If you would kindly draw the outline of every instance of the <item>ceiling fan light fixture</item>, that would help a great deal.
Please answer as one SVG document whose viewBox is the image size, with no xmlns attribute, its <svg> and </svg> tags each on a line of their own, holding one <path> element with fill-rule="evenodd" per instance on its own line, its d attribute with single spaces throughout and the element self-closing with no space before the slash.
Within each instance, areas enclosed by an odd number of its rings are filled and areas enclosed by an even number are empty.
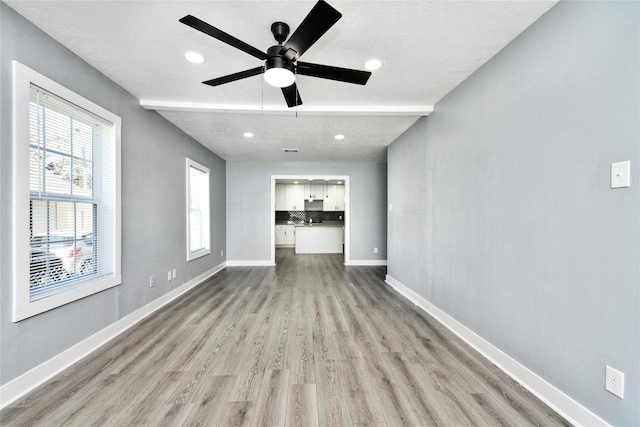
<svg viewBox="0 0 640 427">
<path fill-rule="evenodd" d="M 270 85 L 274 87 L 282 88 L 291 86 L 295 81 L 294 67 L 291 62 L 282 57 L 271 57 L 266 61 L 265 65 L 264 80 Z"/>
</svg>

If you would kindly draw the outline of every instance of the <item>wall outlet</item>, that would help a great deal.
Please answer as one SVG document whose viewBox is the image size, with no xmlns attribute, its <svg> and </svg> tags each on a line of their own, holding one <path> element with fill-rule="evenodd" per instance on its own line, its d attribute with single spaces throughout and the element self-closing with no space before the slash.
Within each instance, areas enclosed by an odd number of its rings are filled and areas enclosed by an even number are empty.
<svg viewBox="0 0 640 427">
<path fill-rule="evenodd" d="M 224 255 L 224 250 L 221 250 L 221 257 L 225 256 Z"/>
<path fill-rule="evenodd" d="M 150 287 L 154 287 L 155 285 L 155 276 L 151 275 L 149 281 L 149 285 Z"/>
<path fill-rule="evenodd" d="M 373 252 L 377 254 L 378 252 L 378 248 L 376 247 L 374 247 Z"/>
<path fill-rule="evenodd" d="M 168 271 L 167 280 L 170 281 L 171 281 L 172 277 L 172 271 L 170 270 Z"/>
<path fill-rule="evenodd" d="M 605 389 L 610 392 L 622 399 L 624 398 L 624 374 L 621 372 L 609 366 L 606 366 L 606 378 Z"/>
<path fill-rule="evenodd" d="M 177 270 L 175 269 L 173 269 L 172 274 L 172 278 L 175 279 L 176 279 L 177 275 Z"/>
</svg>

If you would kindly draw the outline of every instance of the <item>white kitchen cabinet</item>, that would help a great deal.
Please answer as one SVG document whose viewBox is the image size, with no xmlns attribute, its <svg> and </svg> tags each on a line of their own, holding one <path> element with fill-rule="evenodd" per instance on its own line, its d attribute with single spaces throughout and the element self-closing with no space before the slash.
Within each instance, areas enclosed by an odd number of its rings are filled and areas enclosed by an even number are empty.
<svg viewBox="0 0 640 427">
<path fill-rule="evenodd" d="M 302 187 L 304 187 L 304 199 L 307 200 L 310 198 L 316 200 L 323 200 L 325 192 L 325 184 L 306 184 Z"/>
<path fill-rule="evenodd" d="M 275 225 L 275 245 L 278 246 L 282 246 L 286 245 L 286 226 Z"/>
<path fill-rule="evenodd" d="M 324 199 L 325 191 L 325 187 L 327 187 L 323 184 L 313 184 L 311 187 L 311 195 L 313 199 L 320 200 Z"/>
<path fill-rule="evenodd" d="M 286 245 L 289 246 L 295 246 L 296 240 L 296 233 L 295 226 L 291 225 L 287 226 L 286 235 Z"/>
<path fill-rule="evenodd" d="M 345 185 L 327 185 L 324 202 L 324 211 L 345 211 Z"/>
<path fill-rule="evenodd" d="M 336 211 L 336 185 L 327 185 L 326 187 L 324 203 L 324 211 Z"/>
<path fill-rule="evenodd" d="M 293 184 L 293 197 L 291 206 L 293 207 L 289 210 L 304 211 L 304 202 L 305 198 L 304 191 L 304 186 L 299 184 Z"/>
<path fill-rule="evenodd" d="M 344 211 L 345 209 L 345 186 L 343 185 L 336 185 L 336 210 L 339 211 Z"/>
<path fill-rule="evenodd" d="M 295 229 L 294 225 L 275 225 L 275 246 L 295 246 Z"/>
<path fill-rule="evenodd" d="M 288 184 L 276 184 L 276 210 L 289 211 L 304 211 L 304 185 Z"/>
<path fill-rule="evenodd" d="M 286 184 L 276 184 L 275 193 L 275 211 L 284 211 L 288 210 L 286 200 Z"/>
</svg>

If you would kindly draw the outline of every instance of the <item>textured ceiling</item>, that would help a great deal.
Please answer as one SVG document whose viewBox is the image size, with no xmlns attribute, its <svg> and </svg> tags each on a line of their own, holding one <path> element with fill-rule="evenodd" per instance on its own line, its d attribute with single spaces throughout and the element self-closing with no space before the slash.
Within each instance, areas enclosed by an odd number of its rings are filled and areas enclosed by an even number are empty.
<svg viewBox="0 0 640 427">
<path fill-rule="evenodd" d="M 260 75 L 217 87 L 202 86 L 202 81 L 259 66 L 261 61 L 177 22 L 180 17 L 191 14 L 264 51 L 275 42 L 270 32 L 271 23 L 279 20 L 288 23 L 294 31 L 316 1 L 9 1 L 5 2 L 142 101 L 145 108 L 158 109 L 162 115 L 223 158 L 233 161 L 313 160 L 318 161 L 380 162 L 386 161 L 386 147 L 420 117 L 432 110 L 433 105 L 489 59 L 551 7 L 554 1 L 328 1 L 344 15 L 324 36 L 303 55 L 302 61 L 360 69 L 368 58 L 381 58 L 383 67 L 374 73 L 366 87 L 298 75 L 298 85 L 303 103 L 296 118 L 295 109 L 287 110 L 280 90 L 264 84 Z M 203 65 L 194 65 L 184 60 L 183 53 L 189 50 L 199 51 L 208 59 Z M 284 156 L 282 148 L 299 148 L 297 155 Z M 248 130 L 256 136 L 247 141 L 241 134 Z M 341 142 L 334 139 L 336 132 L 347 136 Z"/>
</svg>

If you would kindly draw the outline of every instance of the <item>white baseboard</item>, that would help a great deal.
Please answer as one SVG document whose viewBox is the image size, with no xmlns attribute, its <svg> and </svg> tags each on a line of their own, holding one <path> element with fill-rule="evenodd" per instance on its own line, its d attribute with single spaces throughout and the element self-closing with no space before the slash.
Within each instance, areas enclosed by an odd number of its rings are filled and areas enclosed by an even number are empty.
<svg viewBox="0 0 640 427">
<path fill-rule="evenodd" d="M 59 373 L 146 317 L 207 279 L 226 267 L 224 262 L 196 277 L 137 310 L 66 350 L 20 376 L 0 387 L 0 409 L 1 409 L 28 393 L 38 386 Z"/>
<path fill-rule="evenodd" d="M 349 264 L 345 264 L 345 265 L 354 266 L 386 266 L 387 264 L 387 260 L 350 260 Z"/>
<path fill-rule="evenodd" d="M 276 264 L 268 260 L 250 260 L 246 261 L 240 260 L 227 260 L 226 264 L 228 267 L 247 266 L 251 267 L 255 266 L 262 267 L 272 267 Z"/>
<path fill-rule="evenodd" d="M 496 347 L 441 310 L 409 288 L 391 276 L 387 275 L 385 281 L 396 291 L 410 301 L 428 313 L 499 368 L 571 423 L 577 426 L 609 426 L 609 424 L 580 404 Z"/>
</svg>

